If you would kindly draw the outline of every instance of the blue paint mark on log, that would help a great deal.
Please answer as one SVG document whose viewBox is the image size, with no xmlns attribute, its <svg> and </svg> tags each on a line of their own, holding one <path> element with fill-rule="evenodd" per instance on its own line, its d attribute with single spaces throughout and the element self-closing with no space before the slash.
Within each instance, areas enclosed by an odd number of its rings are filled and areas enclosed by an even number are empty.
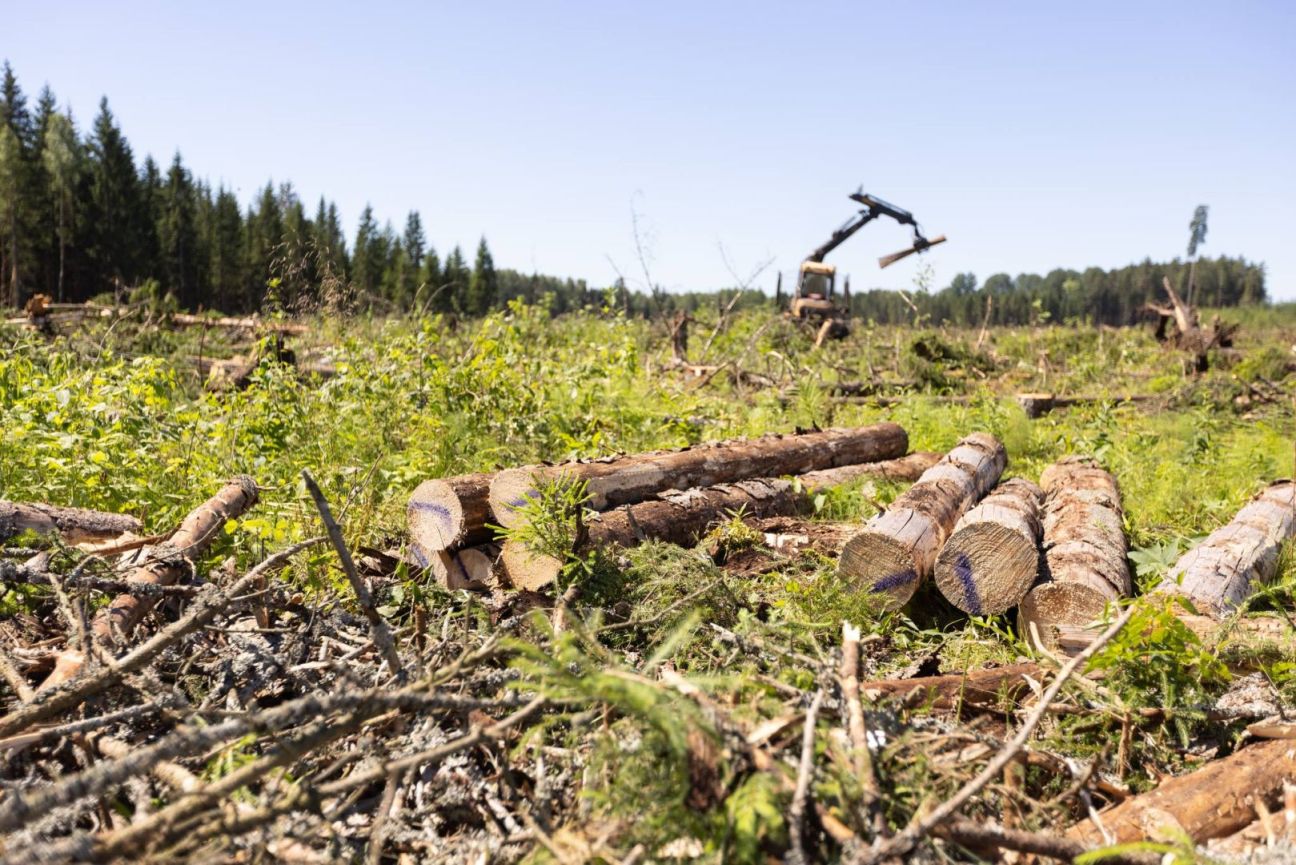
<svg viewBox="0 0 1296 865">
<path fill-rule="evenodd" d="M 409 505 L 411 510 L 425 511 L 435 515 L 442 524 L 448 529 L 450 525 L 450 514 L 447 508 L 443 505 L 431 502 L 414 502 Z"/>
<path fill-rule="evenodd" d="M 959 553 L 956 558 L 954 571 L 963 589 L 965 607 L 966 611 L 974 615 L 978 615 L 983 611 L 976 584 L 973 579 L 971 562 L 965 553 Z"/>
<path fill-rule="evenodd" d="M 429 561 L 419 546 L 415 545 L 411 549 L 416 561 L 420 567 L 425 568 L 429 566 Z"/>
<path fill-rule="evenodd" d="M 908 569 L 901 572 L 891 574 L 884 577 L 876 582 L 873 587 L 873 591 L 877 592 L 890 591 L 901 587 L 917 579 L 918 575 L 914 569 Z"/>
<path fill-rule="evenodd" d="M 538 499 L 540 494 L 537 490 L 531 489 L 521 497 L 511 500 L 505 504 L 512 509 L 517 509 L 526 506 L 530 500 Z"/>
</svg>

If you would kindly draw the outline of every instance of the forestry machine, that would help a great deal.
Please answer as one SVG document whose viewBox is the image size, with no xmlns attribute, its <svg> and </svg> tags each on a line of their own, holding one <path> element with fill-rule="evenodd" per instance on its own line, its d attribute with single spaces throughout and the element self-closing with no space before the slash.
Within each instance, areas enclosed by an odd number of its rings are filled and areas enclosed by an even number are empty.
<svg viewBox="0 0 1296 865">
<path fill-rule="evenodd" d="M 838 307 L 834 298 L 836 270 L 834 265 L 824 263 L 825 257 L 868 223 L 880 216 L 888 216 L 902 225 L 912 226 L 914 241 L 911 247 L 880 258 L 879 265 L 883 268 L 915 253 L 919 253 L 946 240 L 944 234 L 929 240 L 923 236 L 913 214 L 874 196 L 863 193 L 862 188 L 848 197 L 863 206 L 859 213 L 835 230 L 827 241 L 811 252 L 800 265 L 799 274 L 789 312 L 794 318 L 809 320 L 844 319 L 849 313 L 849 279 L 844 286 L 842 307 Z"/>
</svg>

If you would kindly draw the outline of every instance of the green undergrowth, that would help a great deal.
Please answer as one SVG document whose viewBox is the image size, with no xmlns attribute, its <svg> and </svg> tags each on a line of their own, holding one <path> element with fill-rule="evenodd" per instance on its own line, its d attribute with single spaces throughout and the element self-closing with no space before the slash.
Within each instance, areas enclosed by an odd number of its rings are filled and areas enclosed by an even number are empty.
<svg viewBox="0 0 1296 865">
<path fill-rule="evenodd" d="M 698 356 L 716 320 L 702 312 L 694 329 L 694 360 L 735 365 L 772 378 L 782 387 L 757 389 L 718 375 L 704 386 L 669 369 L 665 327 L 603 310 L 552 318 L 541 307 L 514 306 L 479 322 L 320 320 L 299 349 L 331 358 L 338 374 L 323 383 L 301 381 L 286 365 L 262 366 L 244 390 L 205 392 L 193 359 L 244 350 L 227 338 L 120 325 L 48 341 L 16 330 L 0 331 L 0 497 L 125 511 L 141 516 L 149 533 L 167 530 L 235 473 L 252 474 L 264 490 L 258 507 L 229 526 L 203 566 L 234 555 L 241 567 L 321 529 L 299 477 L 305 467 L 320 481 L 353 546 L 400 547 L 408 492 L 423 479 L 522 464 L 687 445 L 736 436 L 893 420 L 906 427 L 913 450 L 945 451 L 974 429 L 992 432 L 1007 445 L 1010 475 L 1037 479 L 1046 465 L 1067 454 L 1092 454 L 1114 473 L 1121 485 L 1125 524 L 1140 588 L 1155 584 L 1174 560 L 1272 480 L 1292 475 L 1291 403 L 1238 404 L 1247 382 L 1285 383 L 1296 320 L 1247 317 L 1238 343 L 1243 359 L 1194 378 L 1145 331 L 1058 327 L 923 332 L 859 324 L 850 338 L 813 350 L 813 334 L 785 320 L 742 312 L 718 330 L 707 358 Z M 578 583 L 567 629 L 557 634 L 539 614 L 507 647 L 517 674 L 564 709 L 542 733 L 581 751 L 581 817 L 555 833 L 607 838 L 621 856 L 641 843 L 650 855 L 682 837 L 695 840 L 703 861 L 758 862 L 786 851 L 789 767 L 752 772 L 726 724 L 749 730 L 805 709 L 805 694 L 832 692 L 844 619 L 863 629 L 865 677 L 948 673 L 1032 657 L 1009 616 L 967 619 L 927 586 L 904 611 L 886 612 L 838 578 L 832 558 L 806 552 L 741 575 L 716 563 L 762 544 L 741 522 L 729 522 L 691 551 L 652 542 L 630 551 L 593 551 L 568 559 L 562 588 Z M 1136 788 L 1236 744 L 1240 726 L 1209 718 L 1205 707 L 1229 686 L 1239 661 L 1261 671 L 1286 695 L 1296 698 L 1296 663 L 1280 651 L 1240 657 L 1230 643 L 1205 645 L 1164 608 L 1149 608 L 1097 658 L 1097 684 L 1068 686 L 1063 697 L 1079 710 L 1046 720 L 1038 746 L 1080 761 L 1095 759 Z M 870 726 L 886 733 L 876 757 L 893 826 L 956 787 L 967 766 L 945 753 L 946 722 L 923 706 L 870 708 Z M 379 598 L 384 613 L 404 626 L 418 607 L 465 628 L 492 626 L 481 600 L 416 583 L 404 572 Z M 840 725 L 835 704 L 821 715 L 815 799 L 848 824 L 860 814 L 861 790 L 840 741 L 829 733 Z M 818 495 L 813 520 L 858 522 L 893 501 L 906 485 L 870 480 Z M 580 496 L 556 489 L 538 504 L 529 540 L 554 554 L 571 549 Z M 304 556 L 284 576 L 315 602 L 345 604 L 344 582 L 330 554 Z M 1030 421 L 1013 398 L 1025 390 L 1099 399 Z M 1290 556 L 1252 609 L 1277 614 L 1291 609 L 1296 568 Z M 891 382 L 900 403 L 832 399 L 833 382 Z M 1068 785 L 1032 766 L 1026 788 L 1043 802 Z M 1069 819 L 1065 805 L 1030 811 L 1023 823 L 1039 828 Z M 6 613 L 30 608 L 33 594 L 9 590 L 2 602 Z M 704 701 L 669 686 L 666 670 L 688 676 Z M 982 723 L 960 747 L 1005 733 Z M 800 734 L 791 721 L 778 744 Z"/>
</svg>

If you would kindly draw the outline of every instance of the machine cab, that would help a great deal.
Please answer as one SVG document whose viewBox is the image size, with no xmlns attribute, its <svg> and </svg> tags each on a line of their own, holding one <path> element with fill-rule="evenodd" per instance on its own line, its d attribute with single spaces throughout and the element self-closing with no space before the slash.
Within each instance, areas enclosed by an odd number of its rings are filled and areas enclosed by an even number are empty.
<svg viewBox="0 0 1296 865">
<path fill-rule="evenodd" d="M 798 285 L 798 297 L 807 299 L 826 300 L 832 299 L 834 293 L 836 268 L 832 265 L 820 262 L 806 261 L 801 263 Z"/>
</svg>

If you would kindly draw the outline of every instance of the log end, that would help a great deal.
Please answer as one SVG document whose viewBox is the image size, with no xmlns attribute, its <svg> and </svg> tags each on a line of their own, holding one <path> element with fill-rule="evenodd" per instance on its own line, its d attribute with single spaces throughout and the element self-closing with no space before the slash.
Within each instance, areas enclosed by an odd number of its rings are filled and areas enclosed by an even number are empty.
<svg viewBox="0 0 1296 865">
<path fill-rule="evenodd" d="M 498 575 L 501 549 L 496 545 L 491 544 L 466 548 L 454 555 L 447 584 L 448 588 L 475 591 L 489 591 L 498 586 L 500 581 Z"/>
<path fill-rule="evenodd" d="M 491 482 L 489 492 L 490 509 L 498 523 L 505 528 L 512 528 L 521 524 L 524 520 L 519 510 L 539 496 L 535 475 L 540 467 L 528 466 L 499 472 Z"/>
<path fill-rule="evenodd" d="M 1037 546 L 1019 532 L 995 523 L 976 523 L 957 531 L 947 542 L 938 557 L 934 570 L 935 582 L 941 593 L 957 608 L 972 615 L 999 614 L 1018 604 L 1036 581 L 1039 569 L 1039 554 Z"/>
<path fill-rule="evenodd" d="M 555 585 L 563 567 L 563 562 L 551 556 L 536 553 L 517 541 L 506 541 L 502 548 L 500 559 L 503 571 L 513 588 L 531 591 L 541 591 Z"/>
<path fill-rule="evenodd" d="M 407 522 L 410 536 L 415 545 L 425 551 L 446 550 L 461 542 L 464 534 L 464 511 L 458 496 L 450 485 L 440 479 L 426 480 L 418 486 L 411 495 L 407 509 Z"/>
<path fill-rule="evenodd" d="M 1036 586 L 1023 597 L 1018 608 L 1018 626 L 1020 634 L 1033 646 L 1050 651 L 1059 649 L 1062 625 L 1083 626 L 1100 618 L 1112 598 L 1093 588 L 1080 583 L 1064 582 L 1046 582 Z"/>
<path fill-rule="evenodd" d="M 924 576 L 910 549 L 892 537 L 865 529 L 853 537 L 843 546 L 838 565 L 838 573 L 853 589 L 876 595 L 882 610 L 890 611 L 901 608 L 913 597 Z"/>
</svg>

